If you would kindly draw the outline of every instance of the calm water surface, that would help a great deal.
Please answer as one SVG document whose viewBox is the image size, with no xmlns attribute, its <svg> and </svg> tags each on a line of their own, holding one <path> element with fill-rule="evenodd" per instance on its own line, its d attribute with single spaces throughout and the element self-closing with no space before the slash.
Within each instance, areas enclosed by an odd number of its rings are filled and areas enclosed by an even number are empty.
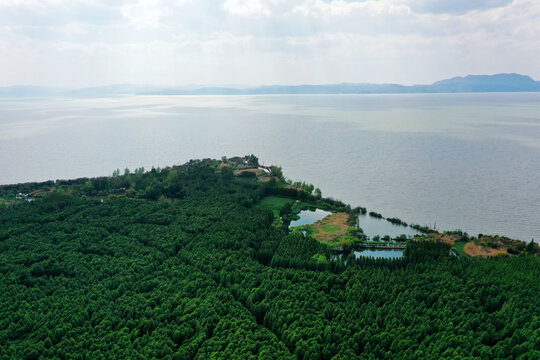
<svg viewBox="0 0 540 360">
<path fill-rule="evenodd" d="M 403 250 L 395 249 L 390 250 L 380 249 L 363 249 L 358 251 L 354 251 L 353 253 L 357 258 L 361 256 L 365 257 L 384 258 L 390 259 L 395 258 L 399 258 L 403 257 Z"/>
<path fill-rule="evenodd" d="M 314 210 L 303 210 L 298 213 L 299 219 L 297 220 L 291 221 L 290 225 L 291 227 L 312 224 L 322 219 L 331 214 L 331 212 L 326 211 L 319 209 Z"/>
<path fill-rule="evenodd" d="M 374 218 L 367 215 L 359 215 L 358 226 L 363 229 L 364 234 L 368 236 L 371 240 L 375 235 L 383 236 L 388 235 L 392 238 L 394 238 L 403 234 L 409 236 L 413 236 L 418 234 L 419 232 L 407 226 L 397 225 L 391 223 L 386 220 L 382 219 Z"/>
<path fill-rule="evenodd" d="M 311 182 L 323 191 L 323 195 L 338 198 L 355 206 L 360 205 L 389 217 L 397 217 L 409 223 L 435 226 L 439 229 L 461 229 L 472 234 L 481 232 L 507 235 L 525 240 L 540 239 L 540 93 L 499 93 L 495 94 L 456 94 L 241 96 L 145 96 L 96 99 L 0 99 L 0 183 L 8 183 L 112 174 L 113 169 L 160 166 L 183 163 L 193 158 L 256 154 L 264 164 L 280 164 L 290 179 Z"/>
<path fill-rule="evenodd" d="M 382 258 L 389 259 L 402 258 L 404 250 L 398 249 L 362 249 L 360 250 L 356 250 L 351 253 L 356 257 L 354 258 L 365 257 Z M 346 259 L 348 255 L 344 254 L 333 254 L 330 258 L 336 260 L 340 258 Z"/>
</svg>

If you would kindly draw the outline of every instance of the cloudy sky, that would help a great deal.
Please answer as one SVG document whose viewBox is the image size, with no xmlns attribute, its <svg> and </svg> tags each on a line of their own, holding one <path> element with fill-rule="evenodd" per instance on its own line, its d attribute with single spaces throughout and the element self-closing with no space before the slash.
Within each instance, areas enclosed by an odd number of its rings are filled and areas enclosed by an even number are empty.
<svg viewBox="0 0 540 360">
<path fill-rule="evenodd" d="M 447 77 L 470 74 L 489 74 L 503 72 L 519 72 L 540 80 L 540 1 L 536 0 L 287 0 L 97 0 L 0 0 L 0 86 L 20 84 L 77 87 L 122 83 L 168 85 L 211 84 L 239 85 L 362 82 L 428 83 Z"/>
</svg>

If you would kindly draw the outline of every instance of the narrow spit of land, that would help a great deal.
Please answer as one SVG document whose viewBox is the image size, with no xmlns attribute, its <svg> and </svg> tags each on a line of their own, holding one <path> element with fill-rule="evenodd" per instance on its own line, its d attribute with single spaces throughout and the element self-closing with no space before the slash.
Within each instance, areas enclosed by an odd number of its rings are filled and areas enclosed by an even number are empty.
<svg viewBox="0 0 540 360">
<path fill-rule="evenodd" d="M 540 253 L 539 247 L 533 243 L 529 244 L 506 237 L 486 235 L 471 236 L 461 231 L 446 231 L 440 232 L 425 226 L 410 224 L 396 218 L 387 218 L 376 212 L 360 207 L 353 208 L 338 200 L 323 197 L 321 191 L 310 184 L 303 182 L 286 180 L 280 166 L 266 166 L 259 164 L 257 156 L 252 155 L 243 157 L 222 158 L 221 161 L 208 159 L 201 161 L 210 166 L 214 172 L 222 175 L 226 178 L 248 186 L 263 186 L 265 194 L 256 200 L 255 207 L 272 211 L 274 227 L 287 227 L 293 221 L 298 219 L 300 211 L 321 209 L 332 213 L 328 216 L 311 224 L 292 227 L 292 232 L 299 232 L 339 251 L 349 251 L 353 248 L 365 247 L 404 248 L 407 241 L 421 241 L 426 240 L 448 244 L 457 255 L 476 257 L 513 256 L 529 252 Z M 142 191 L 134 189 L 132 183 L 121 181 L 120 171 L 116 170 L 114 180 L 119 185 L 111 189 L 101 189 L 107 178 L 65 180 L 0 186 L 0 205 L 9 206 L 33 201 L 57 193 L 72 193 L 103 200 L 118 196 L 156 198 L 168 195 L 159 193 L 159 189 L 146 189 Z M 368 216 L 381 221 L 387 221 L 390 225 L 410 227 L 418 232 L 416 236 L 401 235 L 393 238 L 383 234 L 378 235 L 370 240 L 357 225 L 359 215 Z M 145 169 L 135 169 L 135 174 L 142 175 Z"/>
</svg>

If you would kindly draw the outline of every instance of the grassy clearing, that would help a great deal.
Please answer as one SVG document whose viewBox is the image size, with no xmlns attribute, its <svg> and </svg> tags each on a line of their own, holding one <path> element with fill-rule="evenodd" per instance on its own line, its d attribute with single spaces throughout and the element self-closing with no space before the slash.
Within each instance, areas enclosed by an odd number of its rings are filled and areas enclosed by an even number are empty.
<svg viewBox="0 0 540 360">
<path fill-rule="evenodd" d="M 324 232 L 331 233 L 335 233 L 335 232 L 340 230 L 341 227 L 337 225 L 333 224 L 323 224 L 325 225 L 321 225 L 321 227 Z"/>
<path fill-rule="evenodd" d="M 314 229 L 313 236 L 316 240 L 323 242 L 338 242 L 347 234 L 349 226 L 348 223 L 348 214 L 344 213 L 336 213 L 331 215 L 330 215 L 321 220 L 314 223 L 310 226 Z"/>
<path fill-rule="evenodd" d="M 460 241 L 461 242 L 456 242 L 452 249 L 453 250 L 461 257 L 466 257 L 468 256 L 465 252 L 464 248 L 466 244 L 466 242 Z"/>
<path fill-rule="evenodd" d="M 259 204 L 257 206 L 271 210 L 273 213 L 275 218 L 279 218 L 279 213 L 282 208 L 284 204 L 293 202 L 293 200 L 289 198 L 273 196 L 268 196 L 264 198 L 263 198 Z"/>
</svg>

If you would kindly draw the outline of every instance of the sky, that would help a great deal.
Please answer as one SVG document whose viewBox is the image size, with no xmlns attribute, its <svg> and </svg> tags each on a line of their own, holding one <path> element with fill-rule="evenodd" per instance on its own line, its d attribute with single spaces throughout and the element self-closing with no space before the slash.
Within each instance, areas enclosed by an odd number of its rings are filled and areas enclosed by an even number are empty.
<svg viewBox="0 0 540 360">
<path fill-rule="evenodd" d="M 351 82 L 423 84 L 455 76 L 509 72 L 526 74 L 540 81 L 540 0 L 534 0 L 282 0 L 48 0 L 0 0 L 0 86 L 27 84 L 63 87 L 83 87 L 113 84 L 147 84 L 172 86 L 203 85 L 250 86 L 266 84 L 315 84 Z"/>
</svg>

